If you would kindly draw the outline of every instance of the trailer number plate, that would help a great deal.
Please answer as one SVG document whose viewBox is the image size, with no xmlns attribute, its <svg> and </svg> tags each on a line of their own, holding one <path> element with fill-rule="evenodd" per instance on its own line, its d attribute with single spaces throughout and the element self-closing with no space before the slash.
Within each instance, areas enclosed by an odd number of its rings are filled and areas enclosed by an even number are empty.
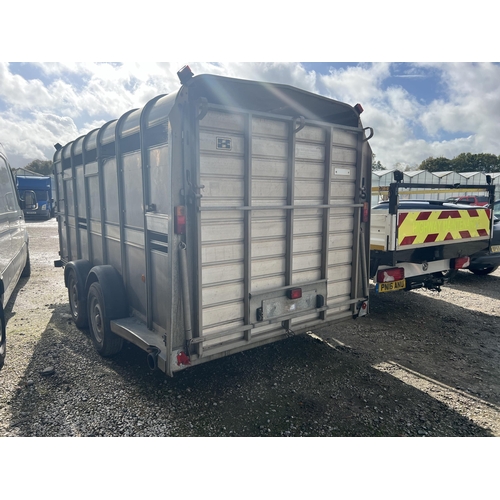
<svg viewBox="0 0 500 500">
<path fill-rule="evenodd" d="M 301 298 L 292 300 L 285 297 L 279 297 L 262 301 L 262 320 L 268 320 L 277 317 L 288 316 L 292 317 L 300 314 L 304 311 L 313 310 L 316 308 L 316 303 L 317 291 L 313 290 L 304 294 Z"/>
<path fill-rule="evenodd" d="M 232 140 L 231 138 L 217 137 L 217 144 L 216 149 L 221 150 L 231 150 L 232 148 Z"/>
<path fill-rule="evenodd" d="M 350 169 L 342 168 L 335 168 L 335 175 L 339 175 L 350 176 L 351 174 L 351 173 Z"/>
<path fill-rule="evenodd" d="M 383 283 L 378 283 L 377 286 L 377 290 L 379 293 L 386 292 L 395 291 L 403 289 L 406 287 L 406 281 L 407 280 L 404 279 L 395 281 L 391 282 Z"/>
</svg>

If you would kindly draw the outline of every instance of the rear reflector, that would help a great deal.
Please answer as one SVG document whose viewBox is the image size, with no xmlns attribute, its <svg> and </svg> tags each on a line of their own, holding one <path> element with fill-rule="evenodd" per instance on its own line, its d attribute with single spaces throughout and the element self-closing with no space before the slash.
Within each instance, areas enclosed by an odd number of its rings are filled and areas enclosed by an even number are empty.
<svg viewBox="0 0 500 500">
<path fill-rule="evenodd" d="M 363 207 L 362 223 L 367 223 L 369 220 L 369 206 L 368 202 L 364 202 Z"/>
<path fill-rule="evenodd" d="M 325 299 L 323 295 L 319 294 L 316 297 L 316 308 L 320 308 L 324 307 L 325 303 Z"/>
<path fill-rule="evenodd" d="M 391 269 L 386 269 L 378 271 L 377 276 L 377 283 L 384 283 L 396 281 L 401 280 L 405 278 L 404 268 L 389 268 Z"/>
<path fill-rule="evenodd" d="M 462 257 L 460 258 L 452 259 L 450 263 L 450 268 L 453 269 L 461 269 L 469 267 L 470 261 L 470 257 Z"/>
<path fill-rule="evenodd" d="M 175 207 L 174 230 L 176 234 L 185 234 L 186 228 L 186 213 L 185 206 L 177 206 Z"/>
<path fill-rule="evenodd" d="M 287 290 L 287 297 L 290 299 L 297 299 L 302 297 L 302 289 L 300 288 L 295 288 Z"/>
</svg>

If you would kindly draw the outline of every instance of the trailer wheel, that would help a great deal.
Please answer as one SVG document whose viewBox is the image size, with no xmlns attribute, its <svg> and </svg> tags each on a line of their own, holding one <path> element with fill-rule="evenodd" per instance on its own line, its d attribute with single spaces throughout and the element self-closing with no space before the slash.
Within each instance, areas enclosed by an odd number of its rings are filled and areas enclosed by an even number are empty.
<svg viewBox="0 0 500 500">
<path fill-rule="evenodd" d="M 111 356 L 117 353 L 121 350 L 123 343 L 123 339 L 112 332 L 110 326 L 110 321 L 105 306 L 104 297 L 101 286 L 99 282 L 93 282 L 89 288 L 87 300 L 89 325 L 91 338 L 96 349 L 101 356 Z"/>
<path fill-rule="evenodd" d="M 0 305 L 0 368 L 1 370 L 4 365 L 4 364 L 6 353 L 6 329 L 5 318 L 2 309 Z"/>
<path fill-rule="evenodd" d="M 79 285 L 76 273 L 74 269 L 71 269 L 68 273 L 67 283 L 69 304 L 72 318 L 75 324 L 79 328 L 86 328 L 88 325 L 88 320 L 86 302 L 83 297 L 80 297 L 79 289 Z"/>
</svg>

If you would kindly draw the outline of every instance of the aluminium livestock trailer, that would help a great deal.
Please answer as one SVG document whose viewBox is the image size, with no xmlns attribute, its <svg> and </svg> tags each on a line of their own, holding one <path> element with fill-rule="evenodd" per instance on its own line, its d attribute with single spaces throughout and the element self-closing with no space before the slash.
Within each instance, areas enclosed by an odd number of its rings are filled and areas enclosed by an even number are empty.
<svg viewBox="0 0 500 500">
<path fill-rule="evenodd" d="M 179 72 L 182 87 L 170 94 L 157 96 L 148 103 L 57 149 L 54 157 L 60 250 L 56 266 L 63 267 L 72 317 L 78 327 L 88 327 L 95 347 L 103 357 L 117 353 L 126 339 L 146 351 L 148 365 L 172 376 L 177 370 L 298 334 L 325 324 L 365 315 L 368 311 L 369 211 L 372 154 L 368 141 L 374 131 L 363 128 L 359 116 L 363 109 L 289 86 L 208 75 L 193 76 L 188 66 Z"/>
</svg>

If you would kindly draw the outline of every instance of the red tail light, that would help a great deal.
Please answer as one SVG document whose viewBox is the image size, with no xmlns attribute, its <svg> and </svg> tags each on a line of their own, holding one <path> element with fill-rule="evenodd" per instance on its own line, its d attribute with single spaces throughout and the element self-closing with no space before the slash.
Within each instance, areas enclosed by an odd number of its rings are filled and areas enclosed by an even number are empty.
<svg viewBox="0 0 500 500">
<path fill-rule="evenodd" d="M 289 299 L 297 299 L 302 297 L 302 289 L 300 288 L 295 288 L 287 290 L 287 295 Z"/>
<path fill-rule="evenodd" d="M 470 257 L 462 257 L 460 258 L 452 259 L 450 265 L 451 269 L 461 269 L 469 267 L 470 261 Z"/>
<path fill-rule="evenodd" d="M 369 220 L 369 206 L 368 202 L 364 202 L 363 207 L 362 223 L 367 223 Z"/>
<path fill-rule="evenodd" d="M 391 268 L 387 269 L 384 269 L 377 272 L 377 283 L 384 283 L 396 281 L 401 280 L 405 278 L 404 268 Z"/>
<path fill-rule="evenodd" d="M 186 228 L 186 210 L 185 206 L 176 206 L 175 209 L 174 226 L 174 230 L 176 234 L 185 234 Z"/>
</svg>

